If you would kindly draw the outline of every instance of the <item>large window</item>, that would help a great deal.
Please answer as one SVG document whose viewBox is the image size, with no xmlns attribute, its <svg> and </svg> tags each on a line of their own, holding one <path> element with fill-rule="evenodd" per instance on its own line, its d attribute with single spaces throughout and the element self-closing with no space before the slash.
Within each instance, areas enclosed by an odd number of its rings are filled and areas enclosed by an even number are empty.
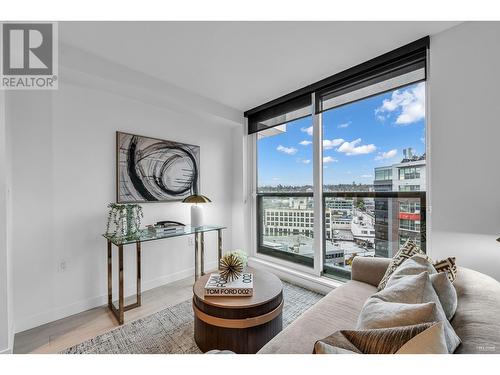
<svg viewBox="0 0 500 375">
<path fill-rule="evenodd" d="M 333 108 L 322 113 L 323 135 L 323 194 L 325 198 L 325 244 L 324 273 L 348 277 L 352 260 L 357 256 L 377 256 L 390 257 L 399 249 L 401 234 L 406 238 L 420 236 L 420 214 L 401 216 L 401 200 L 395 192 L 425 191 L 425 82 L 419 82 Z M 341 210 L 336 207 L 339 200 L 350 203 Z M 411 185 L 400 185 L 402 180 L 412 180 Z M 409 209 L 410 202 L 404 201 L 402 209 Z M 350 199 L 343 198 L 343 193 L 349 193 Z M 330 254 L 339 254 L 332 258 Z M 387 195 L 376 195 L 380 192 Z"/>
<path fill-rule="evenodd" d="M 312 274 L 348 278 L 354 257 L 392 257 L 406 240 L 413 239 L 425 250 L 426 196 L 426 163 L 425 86 L 428 37 L 420 40 L 246 112 L 250 134 L 255 142 L 256 228 L 256 253 L 307 266 Z"/>
<path fill-rule="evenodd" d="M 302 139 L 312 136 L 312 126 L 311 115 L 264 131 L 259 132 L 256 149 L 257 155 L 257 178 L 259 231 L 257 251 L 262 254 L 273 256 L 311 267 L 313 266 L 314 210 L 312 189 L 313 185 L 313 167 L 312 158 L 313 152 L 310 142 Z"/>
</svg>

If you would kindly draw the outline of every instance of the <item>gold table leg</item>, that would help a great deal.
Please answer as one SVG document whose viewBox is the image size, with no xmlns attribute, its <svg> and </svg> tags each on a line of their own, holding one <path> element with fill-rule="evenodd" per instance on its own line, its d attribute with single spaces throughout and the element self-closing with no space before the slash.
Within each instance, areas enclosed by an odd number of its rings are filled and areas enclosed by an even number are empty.
<svg viewBox="0 0 500 375">
<path fill-rule="evenodd" d="M 137 290 L 136 288 L 137 298 L 137 305 L 141 307 L 141 242 L 137 241 L 139 242 L 136 242 L 136 265 L 137 269 L 136 284 Z"/>
<path fill-rule="evenodd" d="M 107 254 L 108 274 L 108 305 L 111 309 L 112 303 L 112 243 L 108 239 L 107 244 Z"/>
<path fill-rule="evenodd" d="M 199 276 L 198 270 L 199 266 L 199 234 L 197 233 L 195 233 L 195 281 L 198 280 Z"/>
<path fill-rule="evenodd" d="M 119 260 L 119 305 L 118 314 L 119 312 L 118 321 L 121 326 L 124 322 L 124 280 L 123 259 L 123 245 L 119 245 L 118 248 L 119 252 L 118 256 Z"/>
<path fill-rule="evenodd" d="M 201 245 L 200 264 L 200 273 L 202 277 L 205 274 L 204 269 L 205 269 L 204 264 L 204 232 L 200 233 L 201 241 Z"/>
<path fill-rule="evenodd" d="M 218 254 L 217 265 L 217 269 L 219 269 L 220 261 L 222 257 L 222 229 L 219 229 L 217 230 L 218 234 Z"/>
<path fill-rule="evenodd" d="M 112 291 L 112 242 L 108 240 L 108 306 L 120 325 L 124 324 L 124 312 L 137 307 L 141 306 L 141 243 L 137 241 L 136 246 L 137 277 L 136 279 L 137 285 L 137 302 L 125 306 L 124 295 L 124 268 L 123 245 L 117 245 L 118 249 L 119 286 L 118 287 L 119 296 L 118 301 L 118 309 L 113 302 Z"/>
</svg>

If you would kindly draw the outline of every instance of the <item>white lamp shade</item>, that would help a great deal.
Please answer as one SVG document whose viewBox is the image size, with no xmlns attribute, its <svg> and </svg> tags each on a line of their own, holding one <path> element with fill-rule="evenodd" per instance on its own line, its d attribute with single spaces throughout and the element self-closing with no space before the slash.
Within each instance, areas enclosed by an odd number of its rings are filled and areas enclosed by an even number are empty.
<svg viewBox="0 0 500 375">
<path fill-rule="evenodd" d="M 194 204 L 191 207 L 191 226 L 194 227 L 198 227 L 203 225 L 203 210 L 202 205 Z"/>
</svg>

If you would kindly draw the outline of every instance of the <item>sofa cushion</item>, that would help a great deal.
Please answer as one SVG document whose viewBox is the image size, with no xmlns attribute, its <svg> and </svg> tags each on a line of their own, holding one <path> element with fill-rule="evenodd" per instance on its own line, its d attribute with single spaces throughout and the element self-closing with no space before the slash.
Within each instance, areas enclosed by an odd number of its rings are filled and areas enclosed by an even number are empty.
<svg viewBox="0 0 500 375">
<path fill-rule="evenodd" d="M 447 274 L 437 272 L 428 257 L 416 254 L 399 266 L 390 277 L 386 285 L 387 288 L 393 285 L 406 276 L 411 275 L 417 275 L 423 272 L 427 272 L 430 276 L 430 280 L 438 297 L 446 316 L 449 321 L 452 318 L 456 310 L 457 304 L 457 297 L 455 289 L 451 283 Z"/>
<path fill-rule="evenodd" d="M 411 275 L 417 275 L 426 272 L 430 275 L 437 273 L 431 262 L 427 257 L 420 254 L 416 254 L 411 257 L 401 264 L 391 275 L 388 280 L 386 284 L 386 288 L 396 283 L 400 279 L 406 276 Z"/>
<path fill-rule="evenodd" d="M 322 341 L 318 341 L 315 345 L 313 354 L 364 354 L 357 351 L 353 351 L 341 348 L 341 347 L 334 346 L 329 344 Z"/>
<path fill-rule="evenodd" d="M 458 299 L 455 287 L 453 285 L 445 273 L 430 274 L 430 279 L 434 289 L 439 298 L 443 309 L 448 320 L 451 320 L 455 313 L 457 308 L 458 303 Z"/>
<path fill-rule="evenodd" d="M 453 284 L 456 290 L 458 298 L 458 304 L 456 312 L 451 322 L 456 332 L 462 338 L 462 343 L 455 353 L 464 354 L 471 354 L 475 353 L 486 354 L 495 353 L 500 355 L 500 283 L 496 280 L 486 275 L 479 272 L 464 268 L 458 266 L 457 278 Z"/>
<path fill-rule="evenodd" d="M 391 259 L 385 258 L 372 257 L 356 256 L 353 260 L 352 265 L 351 276 L 352 280 L 364 282 L 377 287 L 384 275 L 390 263 Z"/>
<path fill-rule="evenodd" d="M 396 269 L 408 259 L 417 254 L 426 255 L 422 251 L 413 240 L 409 239 L 406 242 L 394 256 L 391 260 L 389 265 L 383 277 L 378 286 L 379 291 L 383 289 L 386 285 L 389 279 Z"/>
<path fill-rule="evenodd" d="M 420 333 L 405 343 L 395 354 L 448 354 L 448 349 L 447 349 L 443 322 L 440 322 L 433 325 L 424 331 Z"/>
<path fill-rule="evenodd" d="M 397 280 L 391 285 L 381 291 L 376 293 L 368 299 L 359 316 L 357 329 L 383 328 L 410 325 L 427 322 L 443 322 L 447 346 L 450 353 L 453 353 L 460 343 L 460 339 L 449 322 L 442 307 L 438 296 L 433 287 L 427 272 L 423 272 L 418 275 L 408 275 Z"/>
<path fill-rule="evenodd" d="M 336 331 L 344 329 L 355 329 L 357 318 L 364 303 L 369 296 L 376 292 L 376 287 L 363 282 L 353 281 L 348 281 L 347 283 L 333 290 L 276 336 L 261 349 L 259 353 L 309 354 L 312 353 L 315 343 L 329 334 Z"/>
<path fill-rule="evenodd" d="M 316 342 L 314 349 L 314 354 L 332 354 L 337 352 L 337 348 L 353 353 L 372 354 L 394 354 L 407 342 L 429 328 L 438 323 L 423 323 L 409 326 L 362 330 L 340 330 L 325 338 Z"/>
</svg>

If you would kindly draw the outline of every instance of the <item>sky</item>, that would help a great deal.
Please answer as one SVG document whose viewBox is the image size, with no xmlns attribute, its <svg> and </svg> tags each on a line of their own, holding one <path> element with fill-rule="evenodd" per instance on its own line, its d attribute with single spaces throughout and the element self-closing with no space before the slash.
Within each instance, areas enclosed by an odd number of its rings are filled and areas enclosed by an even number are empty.
<svg viewBox="0 0 500 375">
<path fill-rule="evenodd" d="M 324 184 L 356 183 L 373 184 L 374 167 L 389 165 L 400 162 L 403 156 L 403 149 L 411 147 L 418 156 L 425 152 L 425 83 L 421 82 L 396 90 L 329 110 L 323 113 L 323 176 Z M 286 132 L 257 140 L 257 150 L 258 186 L 295 185 L 312 185 L 313 179 L 312 150 L 312 116 L 286 124 Z"/>
</svg>

